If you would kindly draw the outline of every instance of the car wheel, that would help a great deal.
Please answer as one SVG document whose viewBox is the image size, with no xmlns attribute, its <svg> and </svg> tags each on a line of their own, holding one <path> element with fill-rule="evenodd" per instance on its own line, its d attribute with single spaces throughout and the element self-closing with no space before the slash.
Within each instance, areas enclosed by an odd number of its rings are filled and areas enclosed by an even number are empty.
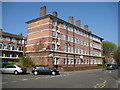
<svg viewBox="0 0 120 90">
<path fill-rule="evenodd" d="M 38 72 L 36 71 L 35 70 L 34 75 L 38 75 Z"/>
<path fill-rule="evenodd" d="M 53 70 L 52 75 L 56 75 L 56 71 L 55 73 Z"/>
<path fill-rule="evenodd" d="M 17 75 L 18 75 L 18 71 L 14 71 L 14 74 Z"/>
</svg>

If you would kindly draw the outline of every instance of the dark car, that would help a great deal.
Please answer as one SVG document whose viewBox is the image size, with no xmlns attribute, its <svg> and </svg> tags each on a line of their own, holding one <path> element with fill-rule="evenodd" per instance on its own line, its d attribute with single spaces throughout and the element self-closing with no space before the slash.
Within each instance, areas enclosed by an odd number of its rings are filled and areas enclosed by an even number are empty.
<svg viewBox="0 0 120 90">
<path fill-rule="evenodd" d="M 119 67 L 117 63 L 113 63 L 111 64 L 107 64 L 106 67 L 107 70 L 111 69 L 112 70 L 120 68 Z"/>
<path fill-rule="evenodd" d="M 55 75 L 59 75 L 59 71 L 57 69 L 51 68 L 47 66 L 43 65 L 44 66 L 40 65 L 37 65 L 39 66 L 34 66 L 32 72 L 34 75 L 43 74 L 48 74 Z"/>
</svg>

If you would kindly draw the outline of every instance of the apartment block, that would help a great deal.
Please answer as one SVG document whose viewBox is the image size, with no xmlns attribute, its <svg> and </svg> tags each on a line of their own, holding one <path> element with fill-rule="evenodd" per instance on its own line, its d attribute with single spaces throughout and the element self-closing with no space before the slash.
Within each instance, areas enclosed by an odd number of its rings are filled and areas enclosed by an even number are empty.
<svg viewBox="0 0 120 90">
<path fill-rule="evenodd" d="M 51 14 L 46 15 L 46 6 L 44 6 L 40 8 L 40 17 L 37 18 L 26 22 L 28 25 L 28 33 L 26 50 L 26 54 L 31 58 L 35 65 L 40 65 L 42 64 L 51 66 L 52 65 L 61 65 L 64 67 L 68 66 L 69 67 L 77 66 L 75 67 L 93 65 L 102 64 L 102 57 L 103 59 L 102 52 L 102 41 L 104 39 L 94 34 L 90 31 L 89 30 L 89 26 L 85 24 L 83 30 L 81 27 L 81 21 L 79 20 L 76 21 L 76 25 L 74 25 L 74 17 L 72 16 L 68 17 L 68 21 L 65 21 L 59 18 L 58 19 L 58 14 L 56 11 Z"/>
<path fill-rule="evenodd" d="M 0 29 L 0 35 L 1 33 L 0 38 L 0 58 L 2 61 L 3 62 L 10 62 L 8 61 L 13 62 L 17 62 L 19 57 L 22 56 L 23 56 L 24 52 L 25 54 L 25 50 L 26 40 L 27 38 L 23 36 L 22 35 L 21 33 L 18 35 L 5 32 L 4 33 L 2 29 Z"/>
</svg>

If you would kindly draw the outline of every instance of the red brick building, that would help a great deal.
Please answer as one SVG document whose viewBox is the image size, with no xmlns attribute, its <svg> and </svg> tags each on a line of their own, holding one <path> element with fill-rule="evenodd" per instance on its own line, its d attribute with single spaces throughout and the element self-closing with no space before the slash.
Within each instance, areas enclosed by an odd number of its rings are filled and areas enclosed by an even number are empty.
<svg viewBox="0 0 120 90">
<path fill-rule="evenodd" d="M 25 52 L 26 38 L 27 37 L 22 36 L 21 32 L 19 35 L 18 35 L 5 32 L 4 33 L 2 29 L 0 29 L 0 60 L 3 62 L 9 62 L 9 61 L 13 62 L 17 62 L 19 57 L 22 56 L 23 56 L 24 52 Z"/>
<path fill-rule="evenodd" d="M 74 19 L 71 15 L 68 19 L 68 22 L 65 21 L 57 17 L 57 12 L 53 12 L 51 16 L 51 14 L 46 15 L 46 6 L 44 6 L 40 8 L 40 17 L 26 22 L 28 25 L 28 29 L 27 46 L 26 54 L 31 57 L 35 65 L 45 64 L 46 65 L 61 65 L 66 67 L 67 66 L 75 66 L 92 65 L 101 64 L 102 62 L 102 38 L 94 34 L 88 30 L 88 25 L 85 25 L 83 30 L 80 24 L 81 23 L 80 20 L 76 21 L 76 25 L 73 24 L 74 20 Z"/>
</svg>

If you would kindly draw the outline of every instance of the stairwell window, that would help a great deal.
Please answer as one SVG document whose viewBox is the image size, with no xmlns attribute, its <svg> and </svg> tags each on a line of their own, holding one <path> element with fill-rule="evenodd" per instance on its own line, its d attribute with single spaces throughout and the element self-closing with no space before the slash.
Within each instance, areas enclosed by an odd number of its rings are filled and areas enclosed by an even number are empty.
<svg viewBox="0 0 120 90">
<path fill-rule="evenodd" d="M 52 23 L 53 26 L 57 26 L 58 23 L 57 20 L 53 20 Z"/>
<path fill-rule="evenodd" d="M 57 44 L 52 44 L 53 50 L 57 50 Z"/>
<path fill-rule="evenodd" d="M 67 24 L 64 23 L 64 29 L 67 29 Z"/>
<path fill-rule="evenodd" d="M 54 31 L 52 33 L 52 37 L 54 38 L 58 38 L 58 33 Z"/>
</svg>

